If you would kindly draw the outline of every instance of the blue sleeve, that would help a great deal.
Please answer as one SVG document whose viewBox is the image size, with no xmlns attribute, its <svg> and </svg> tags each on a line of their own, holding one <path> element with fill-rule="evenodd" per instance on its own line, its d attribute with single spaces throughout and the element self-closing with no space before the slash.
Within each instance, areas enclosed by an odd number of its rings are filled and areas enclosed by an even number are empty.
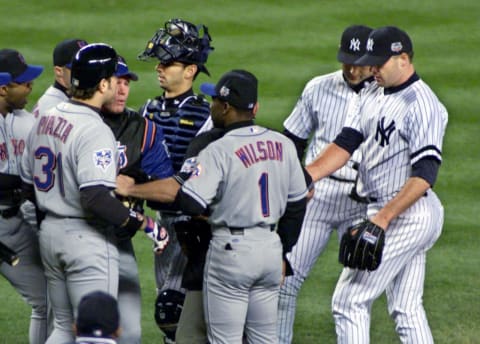
<svg viewBox="0 0 480 344">
<path fill-rule="evenodd" d="M 146 120 L 146 122 L 142 152 L 141 167 L 144 172 L 151 176 L 158 178 L 164 178 L 172 176 L 174 172 L 168 151 L 166 147 L 165 140 L 161 127 L 149 120 Z"/>
</svg>

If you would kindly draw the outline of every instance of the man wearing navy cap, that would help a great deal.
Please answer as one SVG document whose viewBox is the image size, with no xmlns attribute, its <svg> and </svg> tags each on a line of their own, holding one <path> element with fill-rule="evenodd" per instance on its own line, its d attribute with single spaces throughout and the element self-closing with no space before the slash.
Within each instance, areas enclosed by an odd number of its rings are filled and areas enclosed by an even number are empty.
<svg viewBox="0 0 480 344">
<path fill-rule="evenodd" d="M 38 240 L 35 229 L 22 218 L 19 212 L 21 200 L 20 196 L 21 180 L 19 176 L 21 160 L 26 143 L 27 137 L 35 121 L 33 115 L 23 109 L 27 103 L 27 97 L 31 93 L 33 82 L 44 70 L 41 66 L 28 65 L 20 52 L 12 49 L 1 49 L 0 54 L 0 125 L 3 129 L 0 133 L 0 200 L 0 240 L 19 254 L 20 262 L 14 267 L 4 263 L 0 267 L 0 272 L 20 294 L 32 308 L 28 342 L 36 344 L 44 343 L 46 338 L 47 326 L 46 282 L 38 248 Z"/>
<path fill-rule="evenodd" d="M 339 70 L 323 75 L 315 77 L 306 84 L 301 96 L 290 114 L 284 122 L 284 133 L 293 140 L 297 148 L 298 157 L 308 164 L 341 130 L 346 117 L 349 100 L 357 96 L 360 91 L 373 80 L 369 67 L 358 66 L 354 63 L 365 51 L 366 41 L 372 29 L 363 25 L 351 25 L 343 30 L 337 52 L 337 60 L 342 65 Z M 350 194 L 354 189 L 357 172 L 354 167 L 361 157 L 356 153 L 346 167 L 322 181 L 315 183 L 315 192 L 313 198 L 309 201 L 302 229 L 297 243 L 288 257 L 294 271 L 292 276 L 287 277 L 280 290 L 278 321 L 279 344 L 288 344 L 292 343 L 297 296 L 305 280 L 314 266 L 318 258 L 323 252 L 332 234 L 336 230 L 339 238 L 346 229 L 366 211 L 366 205 L 351 199 Z"/>
<path fill-rule="evenodd" d="M 165 178 L 173 175 L 173 170 L 169 155 L 166 149 L 165 141 L 161 127 L 150 120 L 141 116 L 133 110 L 126 107 L 130 89 L 130 82 L 139 80 L 137 74 L 129 70 L 128 66 L 124 58 L 119 55 L 117 70 L 117 91 L 113 100 L 103 106 L 102 111 L 103 120 L 112 130 L 116 139 L 119 144 L 118 149 L 120 156 L 120 173 L 134 176 L 137 182 L 144 182 L 151 178 Z M 121 320 L 121 326 L 123 330 L 118 342 L 122 344 L 131 344 L 140 343 L 141 337 L 141 300 L 138 270 L 131 238 L 118 242 L 120 258 L 118 303 L 123 316 Z M 143 200 L 125 199 L 123 200 L 130 208 L 143 211 Z"/>
<path fill-rule="evenodd" d="M 114 297 L 109 294 L 102 291 L 94 291 L 84 296 L 81 300 L 78 307 L 78 312 L 74 326 L 76 334 L 75 344 L 117 344 L 116 340 L 122 332 L 119 322 L 121 317 L 117 303 Z"/>
<path fill-rule="evenodd" d="M 340 133 L 307 168 L 315 181 L 328 176 L 347 162 L 352 153 L 358 149 L 362 157 L 358 169 L 358 192 L 367 202 L 367 216 L 369 221 L 385 231 L 385 241 L 381 263 L 374 272 L 345 266 L 337 283 L 332 300 L 332 309 L 336 325 L 337 343 L 369 343 L 372 303 L 385 292 L 387 297 L 388 311 L 395 323 L 395 329 L 402 343 L 434 343 L 423 304 L 423 297 L 427 252 L 435 243 L 442 231 L 445 210 L 433 189 L 442 160 L 442 145 L 448 119 L 448 111 L 431 89 L 418 75 L 412 62 L 413 54 L 412 41 L 406 32 L 394 26 L 385 26 L 372 31 L 368 38 L 365 53 L 354 63 L 370 67 L 376 82 L 364 90 L 361 95 L 352 105 L 344 127 Z M 372 234 L 364 239 L 374 244 L 378 237 Z"/>
<path fill-rule="evenodd" d="M 53 83 L 38 100 L 32 111 L 37 118 L 46 111 L 59 103 L 69 99 L 69 94 L 71 71 L 71 63 L 72 59 L 79 49 L 88 44 L 85 40 L 77 38 L 72 39 L 66 39 L 57 44 L 53 52 L 53 70 L 55 79 Z"/>
</svg>

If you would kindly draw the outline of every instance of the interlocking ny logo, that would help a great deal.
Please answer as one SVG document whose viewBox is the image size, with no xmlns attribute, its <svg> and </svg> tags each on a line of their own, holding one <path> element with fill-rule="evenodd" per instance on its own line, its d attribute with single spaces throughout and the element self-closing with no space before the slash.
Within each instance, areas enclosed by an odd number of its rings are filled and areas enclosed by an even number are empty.
<svg viewBox="0 0 480 344">
<path fill-rule="evenodd" d="M 382 117 L 378 122 L 377 126 L 377 130 L 375 136 L 375 140 L 379 142 L 380 146 L 384 147 L 384 146 L 389 144 L 389 140 L 391 135 L 395 129 L 395 124 L 394 119 L 386 128 L 385 125 L 385 117 Z"/>
</svg>

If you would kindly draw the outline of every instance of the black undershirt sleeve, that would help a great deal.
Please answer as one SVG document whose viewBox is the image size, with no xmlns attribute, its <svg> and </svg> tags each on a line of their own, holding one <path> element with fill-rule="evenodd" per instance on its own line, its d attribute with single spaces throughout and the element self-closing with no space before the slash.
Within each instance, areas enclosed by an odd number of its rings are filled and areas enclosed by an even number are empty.
<svg viewBox="0 0 480 344">
<path fill-rule="evenodd" d="M 425 157 L 416 162 L 412 167 L 412 177 L 419 177 L 425 180 L 429 183 L 432 188 L 435 183 L 440 165 L 440 161 L 433 157 Z"/>
<path fill-rule="evenodd" d="M 125 223 L 130 214 L 129 209 L 124 206 L 117 198 L 113 197 L 110 190 L 104 186 L 93 186 L 91 187 L 80 189 L 81 204 L 84 209 L 96 217 L 106 222 L 116 226 L 120 226 Z"/>
<path fill-rule="evenodd" d="M 292 140 L 295 146 L 297 151 L 297 155 L 300 161 L 302 161 L 308 141 L 307 139 L 303 139 L 297 136 L 290 132 L 286 129 L 284 129 L 283 134 Z"/>
<path fill-rule="evenodd" d="M 207 211 L 208 209 L 204 207 L 194 199 L 180 189 L 177 194 L 174 203 L 174 205 L 180 208 L 184 214 L 192 216 L 204 215 L 208 216 Z"/>
<path fill-rule="evenodd" d="M 304 215 L 306 210 L 307 199 L 305 198 L 295 202 L 288 202 L 285 212 L 278 222 L 277 232 L 280 237 L 282 243 L 283 249 L 283 255 L 284 259 L 287 263 L 287 268 L 286 275 L 292 275 L 293 271 L 288 261 L 285 257 L 286 253 L 290 252 L 292 248 L 296 243 L 302 227 Z"/>
<path fill-rule="evenodd" d="M 348 127 L 344 127 L 341 131 L 337 136 L 333 142 L 350 153 L 351 155 L 360 145 L 364 139 L 363 135 L 355 129 Z"/>
</svg>

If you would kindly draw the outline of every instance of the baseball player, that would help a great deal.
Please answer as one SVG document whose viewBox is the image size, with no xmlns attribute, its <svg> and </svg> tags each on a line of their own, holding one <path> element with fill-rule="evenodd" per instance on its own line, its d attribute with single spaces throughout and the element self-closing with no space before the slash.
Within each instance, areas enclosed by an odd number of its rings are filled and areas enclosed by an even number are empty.
<svg viewBox="0 0 480 344">
<path fill-rule="evenodd" d="M 307 167 L 314 180 L 324 178 L 346 163 L 354 150 L 361 144 L 362 161 L 359 166 L 359 194 L 368 200 L 367 213 L 369 220 L 385 230 L 385 243 L 382 261 L 377 270 L 371 271 L 344 268 L 337 284 L 332 301 L 338 343 L 369 343 L 370 312 L 373 301 L 386 291 L 389 313 L 395 322 L 398 335 L 402 343 L 434 343 L 422 303 L 425 273 L 426 253 L 439 237 L 443 225 L 444 213 L 441 203 L 432 190 L 442 159 L 441 149 L 448 118 L 447 111 L 429 87 L 416 73 L 412 63 L 413 47 L 409 35 L 396 27 L 388 26 L 375 29 L 369 36 L 366 47 L 366 53 L 355 63 L 371 66 L 376 83 L 365 89 L 349 108 L 345 125 L 341 132 L 322 154 Z"/>
<path fill-rule="evenodd" d="M 307 83 L 298 102 L 284 124 L 284 133 L 295 142 L 299 158 L 303 159 L 308 138 L 312 137 L 309 144 L 305 161 L 308 165 L 341 130 L 345 121 L 348 101 L 358 93 L 367 84 L 373 81 L 369 67 L 355 66 L 354 61 L 364 54 L 367 37 L 372 29 L 362 25 L 351 25 L 343 31 L 337 55 L 338 61 L 342 63 L 342 69 L 332 73 L 315 77 Z M 315 183 L 315 192 L 313 198 L 308 203 L 305 217 L 299 238 L 288 257 L 295 275 L 287 277 L 280 290 L 279 302 L 278 327 L 279 344 L 288 344 L 292 342 L 297 296 L 302 285 L 318 258 L 325 248 L 334 229 L 338 230 L 339 238 L 352 223 L 366 214 L 366 205 L 353 200 L 349 196 L 355 184 L 357 172 L 354 168 L 360 158 L 358 151 L 351 158 L 347 165 L 325 179 Z"/>
<path fill-rule="evenodd" d="M 213 97 L 211 109 L 212 119 L 216 127 L 224 127 L 226 132 L 223 137 L 211 143 L 199 154 L 196 169 L 182 187 L 177 196 L 176 200 L 185 212 L 197 215 L 209 212 L 209 222 L 212 227 L 212 240 L 208 251 L 203 282 L 204 309 L 208 333 L 208 339 L 211 344 L 222 343 L 241 343 L 244 332 L 248 343 L 276 343 L 276 324 L 279 287 L 287 265 L 282 265 L 282 257 L 289 251 L 297 239 L 305 211 L 307 190 L 302 171 L 294 146 L 285 136 L 253 124 L 257 108 L 257 79 L 251 73 L 241 70 L 234 70 L 223 75 L 216 85 L 201 84 L 201 91 Z M 274 230 L 278 220 L 278 235 Z"/>
<path fill-rule="evenodd" d="M 202 294 L 203 274 L 207 251 L 211 237 L 211 227 L 205 219 L 197 218 L 192 218 L 187 220 L 175 222 L 174 228 L 183 252 L 188 259 L 183 273 L 181 286 L 185 289 L 185 295 L 177 291 L 169 289 L 162 292 L 158 295 L 155 306 L 156 322 L 166 333 L 168 338 L 175 338 L 176 344 L 207 343 L 207 334 L 203 309 L 203 298 Z M 132 196 L 153 201 L 170 203 L 174 201 L 177 193 L 182 184 L 190 177 L 192 166 L 200 151 L 212 142 L 223 136 L 224 132 L 223 128 L 213 128 L 194 137 L 188 147 L 181 170 L 173 177 L 135 185 L 134 179 L 122 175 L 118 175 L 116 192 L 126 196 Z"/>
<path fill-rule="evenodd" d="M 102 290 L 116 297 L 118 288 L 118 260 L 117 241 L 132 237 L 139 229 L 143 229 L 161 250 L 164 242 L 160 242 L 161 236 L 167 239 L 166 232 L 160 233 L 153 220 L 127 208 L 110 193 L 114 189 L 117 169 L 117 144 L 109 127 L 104 124 L 99 114 L 101 106 L 114 99 L 118 81 L 114 74 L 117 68 L 117 55 L 114 49 L 104 43 L 89 44 L 79 50 L 72 61 L 71 78 L 72 99 L 49 110 L 37 120 L 27 140 L 22 161 L 22 179 L 30 188 L 30 193 L 35 193 L 36 205 L 46 215 L 40 226 L 39 239 L 42 259 L 48 283 L 48 290 L 55 318 L 54 329 L 46 343 L 63 343 L 73 340 L 72 322 L 82 295 L 94 290 Z"/>
<path fill-rule="evenodd" d="M 31 113 L 24 110 L 28 96 L 32 90 L 33 81 L 42 73 L 44 67 L 25 64 L 25 60 L 21 53 L 12 49 L 0 49 L 0 128 L 0 186 L 0 241 L 15 251 L 20 259 L 19 263 L 13 267 L 7 264 L 0 264 L 0 272 L 32 308 L 29 332 L 29 343 L 40 344 L 45 342 L 47 334 L 47 298 L 46 283 L 38 247 L 38 238 L 35 229 L 23 220 L 19 211 L 21 199 L 20 195 L 21 181 L 19 176 L 21 160 L 25 150 L 27 136 L 35 121 Z"/>
<path fill-rule="evenodd" d="M 81 298 L 78 308 L 78 313 L 74 325 L 76 336 L 75 344 L 114 344 L 118 343 L 117 339 L 122 331 L 120 324 L 121 320 L 119 306 L 116 299 L 109 294 L 102 291 L 92 291 Z"/>
<path fill-rule="evenodd" d="M 180 19 L 170 19 L 156 32 L 138 58 L 144 60 L 153 58 L 159 61 L 156 67 L 159 83 L 164 95 L 149 100 L 142 106 L 140 113 L 162 127 L 175 172 L 179 171 L 183 163 L 186 150 L 191 139 L 201 132 L 211 128 L 209 104 L 203 97 L 194 94 L 192 87 L 196 77 L 201 71 L 209 75 L 205 65 L 209 54 L 213 49 L 210 45 L 211 38 L 206 27 L 202 25 L 197 26 L 187 21 Z M 185 291 L 181 286 L 182 274 L 186 263 L 186 259 L 182 252 L 177 240 L 173 224 L 178 221 L 185 220 L 175 208 L 149 202 L 149 207 L 157 210 L 157 222 L 166 227 L 170 237 L 170 244 L 163 253 L 155 256 L 155 274 L 158 293 L 167 290 Z"/>
<path fill-rule="evenodd" d="M 165 142 L 162 129 L 152 121 L 141 116 L 136 112 L 126 107 L 130 89 L 130 81 L 138 81 L 138 76 L 129 70 L 124 58 L 119 56 L 117 71 L 117 90 L 114 100 L 104 105 L 101 114 L 105 123 L 111 128 L 118 143 L 120 173 L 135 175 L 139 182 L 144 181 L 151 177 L 163 178 L 173 175 L 173 170 L 170 159 L 165 147 Z M 133 344 L 141 342 L 141 306 L 140 283 L 138 273 L 138 268 L 131 239 L 118 241 L 119 256 L 120 260 L 118 299 L 119 308 L 122 315 L 121 320 L 122 331 L 117 343 Z M 131 209 L 143 211 L 143 201 L 130 199 L 122 199 L 128 203 Z"/>
<path fill-rule="evenodd" d="M 44 94 L 39 98 L 32 111 L 36 118 L 37 118 L 47 110 L 64 101 L 68 101 L 69 97 L 68 91 L 70 87 L 71 67 L 72 59 L 79 49 L 88 44 L 85 40 L 77 38 L 66 39 L 58 43 L 54 49 L 53 54 L 53 60 L 54 84 L 48 87 Z"/>
</svg>

